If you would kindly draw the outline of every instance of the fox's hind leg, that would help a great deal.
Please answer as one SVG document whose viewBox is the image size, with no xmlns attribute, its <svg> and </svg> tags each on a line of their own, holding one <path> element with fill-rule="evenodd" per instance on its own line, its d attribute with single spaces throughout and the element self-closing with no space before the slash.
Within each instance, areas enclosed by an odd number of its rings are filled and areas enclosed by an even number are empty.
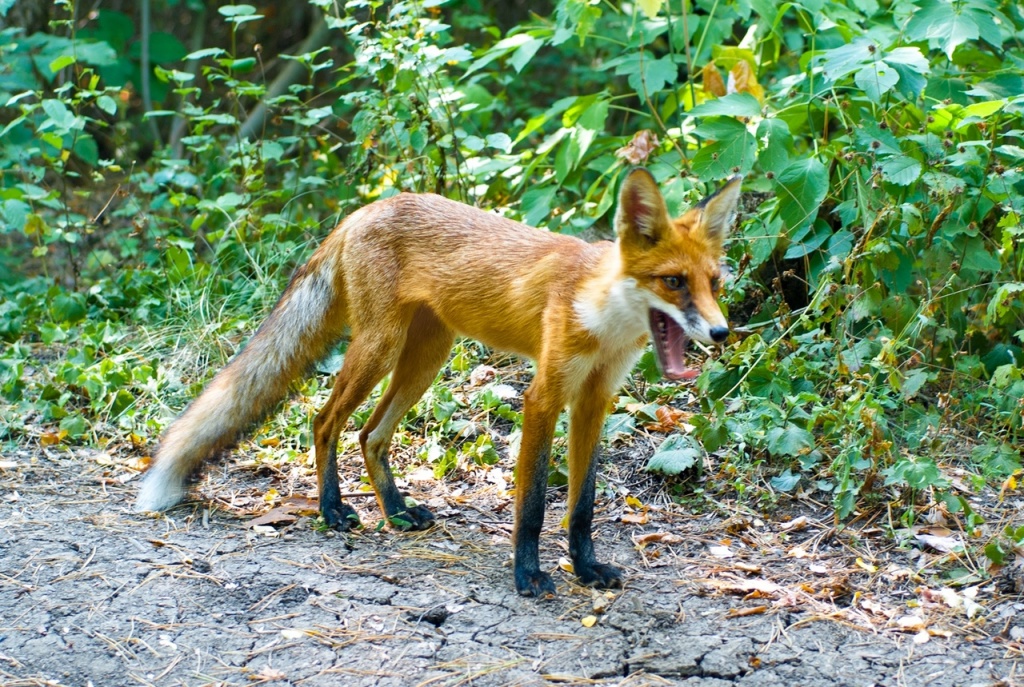
<svg viewBox="0 0 1024 687">
<path fill-rule="evenodd" d="M 433 514 L 423 506 L 407 506 L 404 497 L 398 490 L 389 466 L 388 453 L 392 435 L 406 413 L 421 397 L 436 377 L 438 371 L 447 359 L 454 341 L 454 333 L 444 325 L 429 308 L 421 306 L 414 315 L 398 362 L 392 374 L 388 390 L 358 435 L 367 469 L 381 509 L 391 525 L 403 529 L 424 529 L 434 521 Z"/>
<path fill-rule="evenodd" d="M 371 392 L 378 382 L 394 367 L 405 344 L 406 323 L 401 322 L 386 324 L 382 322 L 375 329 L 354 331 L 346 353 L 344 362 L 329 400 L 313 421 L 320 513 L 329 527 L 347 529 L 360 524 L 354 508 L 341 501 L 337 465 L 337 445 L 339 437 L 352 413 Z"/>
</svg>

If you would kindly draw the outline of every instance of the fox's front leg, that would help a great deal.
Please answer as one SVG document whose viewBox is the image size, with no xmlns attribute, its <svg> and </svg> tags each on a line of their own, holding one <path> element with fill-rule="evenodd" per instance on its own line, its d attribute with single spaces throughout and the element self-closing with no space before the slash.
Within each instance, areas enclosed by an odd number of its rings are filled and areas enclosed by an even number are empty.
<svg viewBox="0 0 1024 687">
<path fill-rule="evenodd" d="M 539 374 L 524 395 L 524 419 L 522 440 L 517 464 L 516 487 L 516 507 L 514 531 L 514 571 L 516 590 L 524 596 L 545 596 L 555 593 L 555 585 L 548 574 L 540 570 L 539 555 L 539 538 L 543 523 L 552 439 L 557 418 L 562 406 L 560 396 Z"/>
<path fill-rule="evenodd" d="M 568 463 L 569 471 L 569 492 L 568 497 L 569 519 L 569 550 L 575 572 L 581 584 L 601 588 L 621 587 L 621 572 L 617 567 L 597 562 L 592 541 L 592 526 L 598 451 L 598 446 L 608 403 L 608 397 L 594 389 L 594 385 L 590 385 L 590 393 L 584 392 L 578 400 L 574 402 L 570 411 L 570 429 Z"/>
</svg>

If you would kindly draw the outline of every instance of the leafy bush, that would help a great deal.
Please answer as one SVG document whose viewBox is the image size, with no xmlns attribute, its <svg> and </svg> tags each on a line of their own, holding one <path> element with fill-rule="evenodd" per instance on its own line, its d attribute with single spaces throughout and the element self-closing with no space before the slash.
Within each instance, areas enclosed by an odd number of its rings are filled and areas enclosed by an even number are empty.
<svg viewBox="0 0 1024 687">
<path fill-rule="evenodd" d="M 825 490 L 843 519 L 872 493 L 900 499 L 911 518 L 921 494 L 942 493 L 953 459 L 992 480 L 1019 471 L 1024 361 L 1024 122 L 1024 13 L 1009 0 L 921 0 L 773 3 L 756 0 L 640 0 L 634 4 L 559 0 L 548 17 L 478 3 L 351 1 L 340 14 L 336 3 L 315 0 L 308 37 L 298 55 L 256 46 L 265 19 L 250 5 L 222 5 L 215 13 L 221 33 L 186 55 L 186 36 L 152 32 L 147 61 L 133 47 L 138 28 L 130 16 L 103 9 L 79 26 L 69 1 L 50 33 L 26 36 L 11 27 L 0 32 L 0 212 L 8 277 L 0 334 L 8 344 L 0 361 L 0 394 L 19 419 L 0 427 L 10 437 L 62 427 L 70 438 L 154 433 L 168 416 L 156 401 L 187 397 L 204 377 L 206 355 L 223 361 L 273 301 L 290 272 L 336 217 L 367 201 L 405 190 L 443 193 L 555 231 L 607 235 L 617 180 L 632 164 L 646 164 L 660 181 L 672 211 L 686 207 L 732 173 L 745 173 L 748 204 L 728 257 L 736 276 L 728 287 L 731 314 L 740 334 L 698 379 L 703 413 L 692 420 L 702 445 L 732 464 L 770 459 L 775 490 Z M 462 463 L 492 460 L 488 441 L 435 457 L 440 475 Z M 657 383 L 637 388 L 643 403 L 669 400 L 679 389 Z M 134 93 L 135 81 L 151 81 L 149 106 Z M 167 352 L 185 347 L 194 365 L 185 367 Z M 458 410 L 438 394 L 432 409 Z"/>
</svg>

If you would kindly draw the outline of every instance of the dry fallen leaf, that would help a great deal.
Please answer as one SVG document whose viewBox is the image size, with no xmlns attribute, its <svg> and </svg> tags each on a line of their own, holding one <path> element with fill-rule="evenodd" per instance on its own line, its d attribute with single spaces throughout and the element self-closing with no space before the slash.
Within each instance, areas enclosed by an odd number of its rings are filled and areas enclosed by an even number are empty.
<svg viewBox="0 0 1024 687">
<path fill-rule="evenodd" d="M 479 365 L 473 369 L 470 375 L 470 386 L 480 386 L 494 380 L 497 375 L 497 369 L 488 365 Z"/>
<path fill-rule="evenodd" d="M 750 608 L 736 609 L 731 609 L 727 612 L 726 617 L 729 618 L 743 617 L 765 613 L 767 610 L 767 606 L 762 605 Z"/>
<path fill-rule="evenodd" d="M 761 579 L 706 579 L 697 581 L 710 589 L 724 593 L 737 594 L 755 598 L 759 596 L 773 596 L 782 592 L 783 588 L 776 583 Z"/>
<path fill-rule="evenodd" d="M 963 544 L 960 540 L 958 535 L 948 528 L 940 526 L 931 526 L 927 527 L 914 528 L 914 538 L 926 546 L 942 553 L 949 553 L 963 549 Z"/>
<path fill-rule="evenodd" d="M 595 615 L 600 615 L 605 613 L 610 606 L 615 597 L 613 595 L 597 593 L 595 592 L 592 602 L 592 609 Z"/>
<path fill-rule="evenodd" d="M 593 615 L 589 615 L 581 618 L 581 624 L 585 627 L 589 628 L 594 626 L 597 622 L 598 618 Z"/>
<path fill-rule="evenodd" d="M 708 550 L 711 555 L 717 558 L 729 558 L 735 556 L 734 552 L 726 546 L 710 546 Z"/>
<path fill-rule="evenodd" d="M 265 681 L 283 681 L 287 678 L 285 673 L 275 668 L 268 666 L 266 666 L 256 674 L 256 677 Z"/>
<path fill-rule="evenodd" d="M 644 545 L 652 542 L 656 542 L 668 544 L 678 544 L 683 542 L 683 537 L 669 532 L 654 532 L 652 533 L 647 533 L 634 537 L 634 542 L 640 545 Z"/>
<path fill-rule="evenodd" d="M 914 615 L 908 615 L 900 617 L 896 621 L 896 626 L 900 629 L 907 632 L 919 632 L 925 628 L 925 622 L 922 617 Z"/>
<path fill-rule="evenodd" d="M 669 433 L 675 431 L 680 428 L 687 428 L 686 421 L 692 417 L 692 413 L 687 412 L 671 406 L 661 406 L 654 412 L 658 422 L 650 422 L 643 424 L 644 428 L 654 432 Z"/>
<path fill-rule="evenodd" d="M 620 519 L 622 523 L 642 525 L 648 523 L 648 517 L 647 513 L 627 513 L 622 515 Z"/>
<path fill-rule="evenodd" d="M 784 523 L 780 526 L 782 530 L 791 531 L 799 531 L 806 528 L 811 520 L 806 516 L 800 516 L 788 522 Z"/>
<path fill-rule="evenodd" d="M 574 572 L 573 564 L 569 559 L 564 557 L 560 557 L 558 563 L 558 567 L 564 571 L 570 573 Z"/>
</svg>

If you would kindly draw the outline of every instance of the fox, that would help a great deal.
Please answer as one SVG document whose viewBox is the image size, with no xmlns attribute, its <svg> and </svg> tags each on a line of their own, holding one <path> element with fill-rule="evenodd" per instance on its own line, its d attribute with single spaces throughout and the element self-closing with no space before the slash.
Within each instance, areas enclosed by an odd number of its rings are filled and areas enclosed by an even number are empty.
<svg viewBox="0 0 1024 687">
<path fill-rule="evenodd" d="M 517 461 L 512 544 L 514 587 L 523 596 L 550 597 L 557 592 L 551 576 L 541 569 L 539 553 L 554 430 L 560 413 L 568 407 L 568 546 L 575 576 L 581 584 L 601 588 L 621 587 L 623 574 L 618 567 L 597 561 L 592 534 L 598 448 L 608 407 L 650 339 L 663 377 L 673 381 L 693 377 L 684 362 L 684 349 L 692 339 L 708 343 L 724 343 L 730 331 L 719 300 L 724 243 L 735 220 L 742 180 L 738 175 L 677 218 L 672 218 L 655 178 L 645 168 L 629 170 L 621 184 L 613 223 L 615 240 L 592 243 L 568 235 L 541 230 L 438 195 L 403 193 L 365 205 L 343 220 L 295 273 L 270 313 L 238 355 L 228 363 L 160 438 L 151 466 L 142 479 L 134 509 L 141 512 L 162 512 L 180 503 L 203 463 L 233 445 L 244 431 L 267 416 L 287 394 L 290 385 L 347 336 L 348 345 L 330 397 L 312 421 L 320 516 L 328 527 L 343 530 L 359 526 L 359 515 L 340 496 L 337 446 L 349 417 L 389 373 L 387 389 L 358 434 L 359 445 L 380 510 L 393 528 L 420 530 L 432 526 L 434 515 L 398 490 L 388 460 L 391 438 L 401 420 L 427 390 L 446 361 L 457 336 L 473 338 L 491 348 L 532 359 L 536 373 L 523 395 L 523 428 Z"/>
</svg>

